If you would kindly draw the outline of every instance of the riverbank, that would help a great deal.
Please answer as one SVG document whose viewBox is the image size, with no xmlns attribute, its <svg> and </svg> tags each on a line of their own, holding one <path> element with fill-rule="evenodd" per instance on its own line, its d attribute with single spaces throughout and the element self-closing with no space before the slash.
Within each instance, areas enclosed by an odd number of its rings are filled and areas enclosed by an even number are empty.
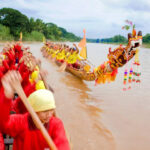
<svg viewBox="0 0 150 150">
<path fill-rule="evenodd" d="M 126 43 L 96 43 L 99 44 L 104 44 L 108 45 L 109 44 L 118 46 L 116 45 L 122 45 L 126 46 L 128 44 Z M 140 47 L 145 48 L 150 48 L 150 43 L 142 43 L 142 46 Z"/>
<path fill-rule="evenodd" d="M 125 46 L 128 44 L 126 43 L 95 43 L 96 44 L 104 44 L 109 45 L 107 44 L 116 45 L 117 46 L 121 44 Z M 23 43 L 28 44 L 30 44 L 39 43 L 39 44 L 43 42 L 41 41 L 23 41 Z M 145 44 L 142 44 L 142 48 L 150 48 L 150 44 L 146 43 L 148 44 L 143 43 Z M 6 43 L 9 42 L 13 42 L 13 41 L 0 41 L 0 46 L 2 46 Z M 62 43 L 70 43 L 70 41 L 51 41 L 53 42 L 57 43 L 55 42 Z M 14 43 L 15 42 L 17 41 L 14 41 Z M 88 41 L 87 43 L 89 43 Z M 76 43 L 76 42 L 75 41 L 75 43 Z M 93 43 L 93 44 L 94 44 L 94 43 Z"/>
<path fill-rule="evenodd" d="M 150 48 L 150 43 L 145 44 L 145 43 L 141 46 L 145 48 Z"/>
</svg>

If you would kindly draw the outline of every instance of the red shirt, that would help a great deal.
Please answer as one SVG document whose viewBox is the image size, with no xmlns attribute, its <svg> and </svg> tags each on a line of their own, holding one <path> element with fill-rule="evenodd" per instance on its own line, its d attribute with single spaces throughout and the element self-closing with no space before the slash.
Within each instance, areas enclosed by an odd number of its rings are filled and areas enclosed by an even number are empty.
<svg viewBox="0 0 150 150">
<path fill-rule="evenodd" d="M 4 150 L 4 142 L 2 134 L 0 132 L 0 150 Z"/>
<path fill-rule="evenodd" d="M 30 113 L 22 114 L 17 114 L 9 115 L 9 113 L 11 105 L 11 100 L 6 98 L 4 94 L 3 93 L 3 89 L 1 89 L 0 92 L 1 92 L 0 105 L 0 129 L 2 132 L 14 137 L 14 139 L 13 150 L 44 150 L 48 148 L 49 148 L 48 145 L 45 140 L 39 129 L 36 128 L 29 114 Z M 59 150 L 70 150 L 69 143 L 66 137 L 66 136 L 63 124 L 61 120 L 55 117 L 51 117 L 51 118 L 48 124 L 45 125 L 46 128 L 53 141 L 58 149 Z"/>
<path fill-rule="evenodd" d="M 3 60 L 3 63 L 2 61 L 4 68 L 5 66 L 5 70 L 9 70 L 8 60 Z"/>
</svg>

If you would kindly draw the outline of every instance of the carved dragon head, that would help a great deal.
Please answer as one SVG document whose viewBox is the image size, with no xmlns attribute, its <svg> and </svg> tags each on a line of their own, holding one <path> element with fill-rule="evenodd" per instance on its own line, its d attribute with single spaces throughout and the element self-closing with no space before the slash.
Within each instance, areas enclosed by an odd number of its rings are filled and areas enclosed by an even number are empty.
<svg viewBox="0 0 150 150">
<path fill-rule="evenodd" d="M 113 51 L 109 50 L 108 58 L 111 63 L 111 67 L 113 68 L 117 68 L 123 66 L 128 61 L 132 58 L 133 58 L 136 53 L 136 49 L 138 49 L 142 44 L 142 33 L 140 30 L 136 36 L 136 31 L 134 30 L 132 34 L 130 32 L 128 35 L 128 45 L 125 47 L 124 47 L 121 45 Z"/>
<path fill-rule="evenodd" d="M 126 48 L 125 47 L 126 51 L 126 52 L 128 56 L 128 60 L 130 60 L 135 54 L 136 53 L 136 49 L 140 48 L 140 47 L 142 44 L 142 33 L 143 32 L 139 31 L 137 36 L 135 35 L 134 37 L 130 32 L 128 35 L 128 44 Z"/>
</svg>

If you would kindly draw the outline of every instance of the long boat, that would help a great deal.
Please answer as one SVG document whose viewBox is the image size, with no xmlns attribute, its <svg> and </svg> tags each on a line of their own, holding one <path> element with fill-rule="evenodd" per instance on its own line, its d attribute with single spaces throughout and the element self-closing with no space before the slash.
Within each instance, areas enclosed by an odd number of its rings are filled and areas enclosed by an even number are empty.
<svg viewBox="0 0 150 150">
<path fill-rule="evenodd" d="M 112 78 L 115 78 L 116 74 L 115 75 L 114 70 L 116 73 L 116 69 L 123 66 L 135 56 L 137 49 L 139 49 L 141 47 L 142 43 L 142 32 L 140 31 L 139 30 L 138 34 L 133 36 L 130 32 L 128 35 L 128 44 L 125 46 L 120 45 L 120 46 L 116 48 L 112 51 L 109 48 L 109 52 L 107 56 L 108 60 L 105 64 L 101 64 L 101 65 L 94 69 L 94 71 L 85 71 L 81 64 L 81 67 L 79 62 L 79 67 L 74 67 L 71 65 L 67 65 L 66 70 L 67 71 L 83 80 L 90 81 L 98 80 L 103 83 L 105 79 L 108 74 L 112 77 L 114 74 L 114 77 Z M 45 44 L 42 48 L 42 50 L 46 50 L 47 46 Z M 60 66 L 61 64 L 59 61 L 55 60 L 56 64 Z M 89 62 L 85 60 L 84 63 L 85 64 L 90 65 L 87 63 Z"/>
</svg>

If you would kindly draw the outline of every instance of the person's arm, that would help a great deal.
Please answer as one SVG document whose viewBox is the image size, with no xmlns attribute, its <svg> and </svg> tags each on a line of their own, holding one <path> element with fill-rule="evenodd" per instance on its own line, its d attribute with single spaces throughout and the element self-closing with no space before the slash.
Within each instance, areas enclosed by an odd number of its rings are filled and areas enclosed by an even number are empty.
<svg viewBox="0 0 150 150">
<path fill-rule="evenodd" d="M 2 61 L 4 68 L 5 66 L 6 70 L 10 70 L 9 69 L 8 61 L 7 60 L 3 60 L 3 63 Z"/>
<path fill-rule="evenodd" d="M 46 78 L 46 77 L 48 73 L 47 71 L 41 69 L 40 74 L 42 82 L 43 81 L 46 88 L 47 89 L 54 93 L 54 91 L 52 87 L 47 83 Z"/>
<path fill-rule="evenodd" d="M 38 66 L 40 70 L 41 68 L 41 60 L 40 59 L 36 59 L 36 63 Z"/>
<path fill-rule="evenodd" d="M 17 136 L 18 134 L 22 132 L 25 126 L 25 121 L 23 120 L 25 120 L 23 115 L 10 115 L 11 106 L 12 102 L 11 104 L 11 99 L 7 98 L 4 94 L 3 88 L 1 88 L 0 93 L 1 93 L 0 104 L 0 130 L 4 133 L 9 135 L 13 137 Z"/>
<path fill-rule="evenodd" d="M 19 78 L 17 79 L 20 80 L 20 76 L 16 75 L 18 74 L 13 74 L 14 71 L 13 71 L 6 73 L 3 77 L 1 81 L 2 81 L 3 88 L 2 86 L 0 90 L 1 95 L 0 102 L 0 130 L 4 133 L 8 134 L 13 137 L 17 136 L 20 132 L 22 132 L 25 126 L 25 121 L 24 115 L 10 115 L 11 105 L 11 99 L 13 98 L 14 94 L 14 90 L 12 84 L 14 84 L 15 83 L 11 81 L 14 80 L 15 82 L 14 78 L 14 76 L 16 76 L 15 78 Z M 17 87 L 17 84 L 16 85 Z"/>
<path fill-rule="evenodd" d="M 53 139 L 53 140 L 55 144 L 58 149 L 59 150 L 70 150 L 69 142 L 67 138 L 63 123 L 62 122 L 60 119 L 56 118 L 52 119 L 57 121 L 51 122 L 50 123 L 50 124 L 55 122 L 55 124 L 52 132 L 53 134 L 52 133 Z"/>
<path fill-rule="evenodd" d="M 77 44 L 73 44 L 75 47 L 78 54 L 79 52 L 79 50 L 77 46 L 75 45 Z"/>
</svg>

